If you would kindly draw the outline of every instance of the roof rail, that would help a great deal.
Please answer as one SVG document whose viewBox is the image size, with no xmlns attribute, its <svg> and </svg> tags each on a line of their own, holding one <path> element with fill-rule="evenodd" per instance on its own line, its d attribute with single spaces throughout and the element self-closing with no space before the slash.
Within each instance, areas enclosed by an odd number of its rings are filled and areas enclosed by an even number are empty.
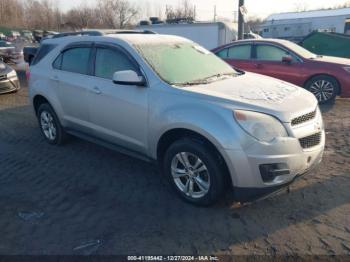
<svg viewBox="0 0 350 262">
<path fill-rule="evenodd" d="M 148 30 L 85 30 L 87 31 L 70 32 L 66 32 L 57 34 L 52 36 L 51 38 L 53 39 L 70 36 L 101 36 L 113 34 L 156 34 L 155 32 Z"/>
</svg>

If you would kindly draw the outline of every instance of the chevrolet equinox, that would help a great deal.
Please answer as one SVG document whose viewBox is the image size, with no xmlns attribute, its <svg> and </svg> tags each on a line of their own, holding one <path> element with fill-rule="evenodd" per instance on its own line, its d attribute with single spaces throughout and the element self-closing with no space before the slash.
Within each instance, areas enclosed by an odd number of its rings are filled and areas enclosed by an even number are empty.
<svg viewBox="0 0 350 262">
<path fill-rule="evenodd" d="M 96 36 L 74 36 L 45 40 L 31 66 L 29 74 L 30 98 L 37 116 L 41 132 L 48 143 L 55 145 L 63 144 L 68 135 L 77 136 L 145 160 L 157 162 L 177 193 L 185 200 L 198 205 L 211 205 L 229 188 L 233 191 L 235 200 L 242 202 L 251 201 L 271 193 L 290 184 L 298 177 L 309 171 L 321 161 L 325 143 L 325 135 L 322 117 L 315 97 L 309 92 L 292 84 L 269 77 L 235 70 L 215 55 L 192 41 L 180 37 L 139 33 Z"/>
</svg>

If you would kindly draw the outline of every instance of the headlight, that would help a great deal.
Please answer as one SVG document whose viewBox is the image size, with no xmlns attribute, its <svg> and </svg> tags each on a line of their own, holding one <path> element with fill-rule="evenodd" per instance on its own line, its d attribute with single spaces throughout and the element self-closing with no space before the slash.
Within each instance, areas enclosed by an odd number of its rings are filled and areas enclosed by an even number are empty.
<svg viewBox="0 0 350 262">
<path fill-rule="evenodd" d="M 7 78 L 12 78 L 17 77 L 16 71 L 14 70 L 10 71 L 7 75 Z"/>
<path fill-rule="evenodd" d="M 275 118 L 271 116 L 266 114 L 249 111 L 235 110 L 234 112 L 234 116 L 239 125 L 250 135 L 260 141 L 266 142 L 270 142 L 277 137 L 288 137 L 288 133 L 280 121 Z"/>
<path fill-rule="evenodd" d="M 350 66 L 346 67 L 344 67 L 344 71 L 345 69 L 349 74 L 350 72 Z"/>
</svg>

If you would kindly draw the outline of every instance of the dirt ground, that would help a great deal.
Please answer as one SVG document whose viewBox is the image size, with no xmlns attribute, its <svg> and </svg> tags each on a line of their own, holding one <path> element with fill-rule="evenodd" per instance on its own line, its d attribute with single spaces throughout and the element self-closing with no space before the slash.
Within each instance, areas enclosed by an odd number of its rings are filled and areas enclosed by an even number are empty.
<svg viewBox="0 0 350 262">
<path fill-rule="evenodd" d="M 327 136 L 327 144 L 323 162 L 316 170 L 294 183 L 288 193 L 284 191 L 267 199 L 242 207 L 237 207 L 228 197 L 218 205 L 208 208 L 198 208 L 182 202 L 165 184 L 161 176 L 152 165 L 78 139 L 72 139 L 66 146 L 56 147 L 48 145 L 42 138 L 36 121 L 27 100 L 27 89 L 24 82 L 22 90 L 16 94 L 0 95 L 0 254 L 13 255 L 33 254 L 40 255 L 84 254 L 111 255 L 153 255 L 157 254 L 196 255 L 224 254 L 247 255 L 345 255 L 349 258 L 350 248 L 350 100 L 340 99 L 332 106 L 323 107 Z"/>
</svg>

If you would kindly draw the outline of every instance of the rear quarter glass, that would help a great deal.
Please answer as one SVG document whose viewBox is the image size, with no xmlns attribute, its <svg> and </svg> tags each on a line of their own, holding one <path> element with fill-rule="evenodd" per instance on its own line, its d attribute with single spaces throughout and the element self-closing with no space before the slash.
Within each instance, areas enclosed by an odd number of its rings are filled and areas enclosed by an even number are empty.
<svg viewBox="0 0 350 262">
<path fill-rule="evenodd" d="M 35 65 L 37 64 L 48 54 L 58 45 L 54 44 L 43 44 L 39 49 L 31 65 Z"/>
</svg>

